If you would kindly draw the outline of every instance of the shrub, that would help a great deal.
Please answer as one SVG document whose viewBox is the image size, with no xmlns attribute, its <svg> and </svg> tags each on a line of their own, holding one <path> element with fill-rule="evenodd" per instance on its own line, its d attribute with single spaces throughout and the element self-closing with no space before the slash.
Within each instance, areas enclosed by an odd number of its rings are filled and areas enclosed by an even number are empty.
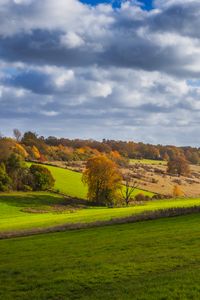
<svg viewBox="0 0 200 300">
<path fill-rule="evenodd" d="M 55 180 L 52 175 L 50 171 L 47 168 L 40 165 L 33 165 L 30 167 L 30 171 L 33 176 L 33 179 L 32 186 L 34 190 L 47 190 L 53 187 L 55 182 Z"/>
<path fill-rule="evenodd" d="M 184 196 L 184 193 L 181 187 L 182 186 L 176 185 L 173 187 L 173 196 L 176 197 L 180 197 Z"/>
<path fill-rule="evenodd" d="M 23 191 L 27 192 L 32 191 L 32 187 L 28 185 L 24 185 L 23 187 Z"/>
<path fill-rule="evenodd" d="M 147 199 L 145 195 L 141 193 L 137 194 L 135 197 L 135 201 L 139 201 L 138 202 L 142 201 L 146 201 Z"/>
</svg>

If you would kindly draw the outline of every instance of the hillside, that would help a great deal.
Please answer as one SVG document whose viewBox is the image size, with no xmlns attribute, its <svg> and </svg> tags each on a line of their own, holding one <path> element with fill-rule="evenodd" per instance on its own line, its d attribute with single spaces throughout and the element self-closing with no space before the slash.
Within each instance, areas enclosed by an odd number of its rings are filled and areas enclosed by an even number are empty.
<svg viewBox="0 0 200 300">
<path fill-rule="evenodd" d="M 75 197 L 85 199 L 87 198 L 87 186 L 84 185 L 82 181 L 82 175 L 80 172 L 76 172 L 71 170 L 53 166 L 47 165 L 45 165 L 51 172 L 53 176 L 55 179 L 55 183 L 54 190 L 58 190 L 58 191 L 71 197 Z M 152 192 L 147 191 L 144 189 L 145 190 L 139 189 L 135 189 L 133 195 L 133 196 L 139 194 L 137 193 L 142 193 L 145 195 L 152 196 L 155 194 Z M 27 164 L 30 165 L 30 163 Z"/>
<path fill-rule="evenodd" d="M 182 190 L 183 190 L 186 197 L 198 197 L 200 194 L 200 166 L 196 165 L 190 165 L 191 173 L 187 176 L 182 176 L 172 175 L 167 173 L 167 167 L 166 162 L 161 161 L 145 160 L 131 160 L 128 169 L 131 169 L 132 175 L 138 179 L 138 184 L 141 189 L 146 189 L 152 192 L 161 194 L 166 195 L 172 195 L 173 189 L 176 184 L 180 185 Z"/>
</svg>

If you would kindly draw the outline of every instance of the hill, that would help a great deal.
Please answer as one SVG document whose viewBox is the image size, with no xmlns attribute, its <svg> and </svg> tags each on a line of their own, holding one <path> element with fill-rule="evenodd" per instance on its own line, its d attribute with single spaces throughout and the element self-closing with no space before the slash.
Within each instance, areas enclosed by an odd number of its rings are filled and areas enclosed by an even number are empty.
<svg viewBox="0 0 200 300">
<path fill-rule="evenodd" d="M 46 167 L 50 170 L 56 182 L 55 183 L 54 189 L 58 191 L 71 197 L 75 197 L 85 199 L 87 198 L 87 187 L 83 184 L 82 179 L 82 174 L 79 172 L 72 171 L 67 169 L 57 167 L 48 165 L 43 165 Z M 139 189 L 135 189 L 133 196 L 139 193 L 143 193 L 144 195 L 153 196 L 154 194 L 155 193 Z"/>
</svg>

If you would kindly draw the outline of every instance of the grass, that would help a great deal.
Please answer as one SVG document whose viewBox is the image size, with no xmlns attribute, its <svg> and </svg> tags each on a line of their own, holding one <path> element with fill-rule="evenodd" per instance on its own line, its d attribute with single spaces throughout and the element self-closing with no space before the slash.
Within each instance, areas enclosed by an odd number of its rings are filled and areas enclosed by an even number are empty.
<svg viewBox="0 0 200 300">
<path fill-rule="evenodd" d="M 17 299 L 23 300 L 30 299 L 45 300 L 84 299 L 99 300 L 104 299 L 127 300 L 138 299 L 136 300 L 200 299 L 200 254 L 199 250 L 200 214 L 187 216 L 121 225 L 73 231 L 0 241 L 0 298 L 8 300 Z"/>
<path fill-rule="evenodd" d="M 60 192 L 72 197 L 75 197 L 85 199 L 87 198 L 87 186 L 85 186 L 82 182 L 81 177 L 82 179 L 82 174 L 74 171 L 57 167 L 45 165 L 51 172 L 56 181 L 55 184 L 54 188 L 55 190 L 59 190 Z M 147 191 L 146 191 L 139 189 L 135 189 L 133 196 L 139 193 L 143 193 L 145 195 L 152 196 L 155 194 L 154 193 Z"/>
<path fill-rule="evenodd" d="M 143 159 L 130 159 L 130 162 L 133 164 L 139 163 L 153 165 L 166 165 L 166 161 L 161 160 L 157 160 Z"/>
<path fill-rule="evenodd" d="M 16 231 L 25 229 L 42 228 L 70 223 L 85 223 L 108 220 L 115 218 L 125 217 L 144 212 L 145 211 L 151 211 L 174 207 L 191 207 L 196 205 L 200 205 L 200 198 L 194 199 L 155 200 L 144 203 L 145 204 L 129 207 L 117 208 L 93 207 L 88 207 L 81 209 L 77 209 L 66 205 L 67 200 L 60 196 L 53 194 L 39 192 L 41 193 L 20 193 L 0 194 L 0 232 L 7 231 Z M 61 206 L 62 210 L 59 209 Z"/>
</svg>

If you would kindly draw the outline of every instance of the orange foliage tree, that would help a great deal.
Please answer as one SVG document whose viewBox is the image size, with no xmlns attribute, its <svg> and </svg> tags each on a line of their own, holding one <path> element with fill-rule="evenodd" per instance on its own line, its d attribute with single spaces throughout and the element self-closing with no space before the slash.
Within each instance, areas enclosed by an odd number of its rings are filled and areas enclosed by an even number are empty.
<svg viewBox="0 0 200 300">
<path fill-rule="evenodd" d="M 88 188 L 88 199 L 97 203 L 97 204 L 101 204 L 109 206 L 113 206 L 117 200 L 119 194 L 118 192 L 121 186 L 122 176 L 115 162 L 114 162 L 104 155 L 99 155 L 91 158 L 87 161 L 86 168 L 83 174 L 82 180 L 84 184 L 87 184 Z"/>
<path fill-rule="evenodd" d="M 34 159 L 38 159 L 36 160 L 40 159 L 41 154 L 40 153 L 37 147 L 36 146 L 32 146 L 32 152 Z"/>
<path fill-rule="evenodd" d="M 184 192 L 183 191 L 179 185 L 175 185 L 173 189 L 173 196 L 175 197 L 179 197 L 184 196 Z"/>
<path fill-rule="evenodd" d="M 167 170 L 168 173 L 180 176 L 180 175 L 184 176 L 188 176 L 190 173 L 190 168 L 188 163 L 184 156 L 178 156 L 168 161 Z"/>
</svg>

